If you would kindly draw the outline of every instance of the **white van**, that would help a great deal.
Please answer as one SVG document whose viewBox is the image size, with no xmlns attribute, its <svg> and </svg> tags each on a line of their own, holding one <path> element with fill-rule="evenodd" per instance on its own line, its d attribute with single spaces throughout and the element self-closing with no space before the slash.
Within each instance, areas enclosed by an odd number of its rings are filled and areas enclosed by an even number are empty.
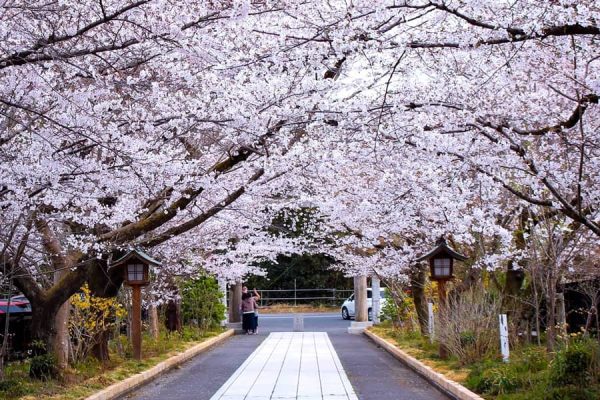
<svg viewBox="0 0 600 400">
<path fill-rule="evenodd" d="M 354 293 L 349 298 L 345 300 L 341 307 L 341 314 L 343 319 L 348 320 L 355 316 L 355 306 Z M 367 296 L 368 318 L 370 320 L 372 320 L 372 289 L 367 287 Z M 381 316 L 381 311 L 383 308 L 387 301 L 387 288 L 380 288 L 380 304 L 379 313 Z"/>
</svg>

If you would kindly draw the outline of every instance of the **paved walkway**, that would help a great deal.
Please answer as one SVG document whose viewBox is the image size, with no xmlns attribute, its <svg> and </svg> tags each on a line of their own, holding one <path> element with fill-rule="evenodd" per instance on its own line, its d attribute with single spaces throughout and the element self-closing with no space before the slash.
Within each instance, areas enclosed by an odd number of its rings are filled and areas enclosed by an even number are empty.
<svg viewBox="0 0 600 400">
<path fill-rule="evenodd" d="M 270 334 L 210 400 L 246 399 L 251 400 L 290 399 L 313 400 L 358 400 L 329 338 L 326 332 L 285 332 Z"/>
<path fill-rule="evenodd" d="M 325 389 L 314 398 L 325 400 L 351 399 L 368 400 L 449 400 L 445 396 L 363 335 L 352 335 L 347 333 L 348 321 L 343 321 L 338 314 L 304 315 L 304 333 L 291 333 L 293 325 L 293 314 L 282 315 L 260 315 L 259 335 L 236 335 L 136 391 L 122 398 L 133 400 L 210 400 L 218 399 L 238 400 L 251 399 L 245 394 L 260 394 L 259 389 L 268 392 L 268 385 L 275 389 L 279 383 L 279 393 L 286 393 L 282 384 L 271 371 L 277 369 L 276 360 L 285 340 L 298 351 L 288 351 L 280 367 L 280 371 L 296 357 L 305 360 L 306 366 L 313 365 L 315 356 L 318 364 L 323 358 L 323 366 L 327 365 L 331 374 L 331 359 L 337 370 L 337 376 L 345 389 L 349 380 L 351 385 L 345 396 L 325 397 L 332 386 L 339 390 L 339 383 L 329 385 L 329 378 L 334 374 L 321 375 L 320 369 L 307 368 L 301 383 L 302 360 L 298 371 L 297 394 L 317 394 L 317 375 L 319 384 L 325 380 Z M 241 381 L 232 384 L 245 364 L 248 372 L 255 377 L 249 381 L 259 383 L 233 396 L 224 397 L 228 388 L 236 391 Z M 293 345 L 294 335 L 303 337 L 312 335 L 316 348 L 310 351 L 310 345 L 299 347 L 297 341 Z M 252 359 L 257 363 L 260 359 L 264 360 L 262 369 L 257 364 L 250 365 Z M 268 348 L 272 348 L 271 357 L 265 358 Z M 294 384 L 287 386 L 293 392 Z M 329 355 L 321 350 L 329 349 Z M 270 397 L 258 397 L 265 400 Z M 351 397 L 353 391 L 356 397 Z M 296 397 L 305 400 L 309 398 Z"/>
</svg>

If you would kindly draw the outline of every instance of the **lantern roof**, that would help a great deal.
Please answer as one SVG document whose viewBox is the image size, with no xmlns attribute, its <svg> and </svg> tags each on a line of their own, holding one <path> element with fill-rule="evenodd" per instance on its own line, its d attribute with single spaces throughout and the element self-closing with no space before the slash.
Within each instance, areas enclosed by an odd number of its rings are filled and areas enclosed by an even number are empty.
<svg viewBox="0 0 600 400">
<path fill-rule="evenodd" d="M 125 264 L 132 258 L 154 266 L 160 266 L 162 263 L 156 260 L 146 253 L 139 249 L 135 248 L 129 251 L 124 255 L 112 263 L 111 263 L 109 267 L 112 268 Z"/>
<path fill-rule="evenodd" d="M 439 255 L 447 255 L 451 257 L 456 260 L 463 261 L 467 259 L 467 257 L 457 252 L 448 245 L 445 239 L 442 237 L 436 242 L 436 246 L 430 251 L 426 254 L 416 259 L 417 262 L 426 260 L 435 257 Z"/>
</svg>

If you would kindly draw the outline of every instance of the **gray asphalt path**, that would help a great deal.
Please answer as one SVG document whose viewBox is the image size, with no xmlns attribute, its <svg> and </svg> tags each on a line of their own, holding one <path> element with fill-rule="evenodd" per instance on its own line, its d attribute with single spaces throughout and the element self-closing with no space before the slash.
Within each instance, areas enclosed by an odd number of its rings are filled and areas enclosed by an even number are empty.
<svg viewBox="0 0 600 400">
<path fill-rule="evenodd" d="M 304 331 L 312 331 L 327 332 L 349 378 L 360 400 L 440 400 L 448 398 L 363 335 L 351 335 L 346 332 L 349 322 L 342 320 L 339 314 L 304 314 Z M 208 400 L 227 380 L 266 337 L 271 332 L 293 331 L 293 314 L 260 315 L 259 335 L 236 335 L 136 391 L 122 398 L 132 400 Z"/>
</svg>

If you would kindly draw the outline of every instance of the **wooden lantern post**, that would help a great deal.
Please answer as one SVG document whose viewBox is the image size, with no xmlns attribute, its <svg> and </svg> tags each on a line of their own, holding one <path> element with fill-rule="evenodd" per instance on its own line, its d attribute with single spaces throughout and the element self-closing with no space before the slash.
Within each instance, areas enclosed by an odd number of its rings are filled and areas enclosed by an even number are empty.
<svg viewBox="0 0 600 400">
<path fill-rule="evenodd" d="M 132 288 L 131 330 L 131 336 L 133 351 L 133 358 L 137 360 L 141 360 L 141 345 L 142 341 L 141 328 L 141 288 L 150 283 L 149 270 L 150 265 L 157 266 L 161 264 L 140 250 L 134 249 L 129 252 L 110 265 L 110 268 L 123 268 L 124 282 Z"/>
<path fill-rule="evenodd" d="M 449 280 L 453 279 L 453 270 L 454 260 L 465 261 L 466 257 L 449 247 L 445 239 L 442 237 L 436 242 L 436 247 L 416 260 L 417 262 L 427 260 L 430 267 L 430 279 L 437 282 L 439 305 L 439 311 L 445 310 L 448 305 L 447 303 L 446 284 Z M 440 342 L 439 349 L 439 357 L 445 360 L 448 356 L 448 352 L 444 343 Z"/>
<path fill-rule="evenodd" d="M 131 285 L 132 289 L 132 307 L 131 330 L 133 353 L 133 358 L 137 360 L 141 360 L 141 292 L 141 285 L 137 284 Z"/>
</svg>

